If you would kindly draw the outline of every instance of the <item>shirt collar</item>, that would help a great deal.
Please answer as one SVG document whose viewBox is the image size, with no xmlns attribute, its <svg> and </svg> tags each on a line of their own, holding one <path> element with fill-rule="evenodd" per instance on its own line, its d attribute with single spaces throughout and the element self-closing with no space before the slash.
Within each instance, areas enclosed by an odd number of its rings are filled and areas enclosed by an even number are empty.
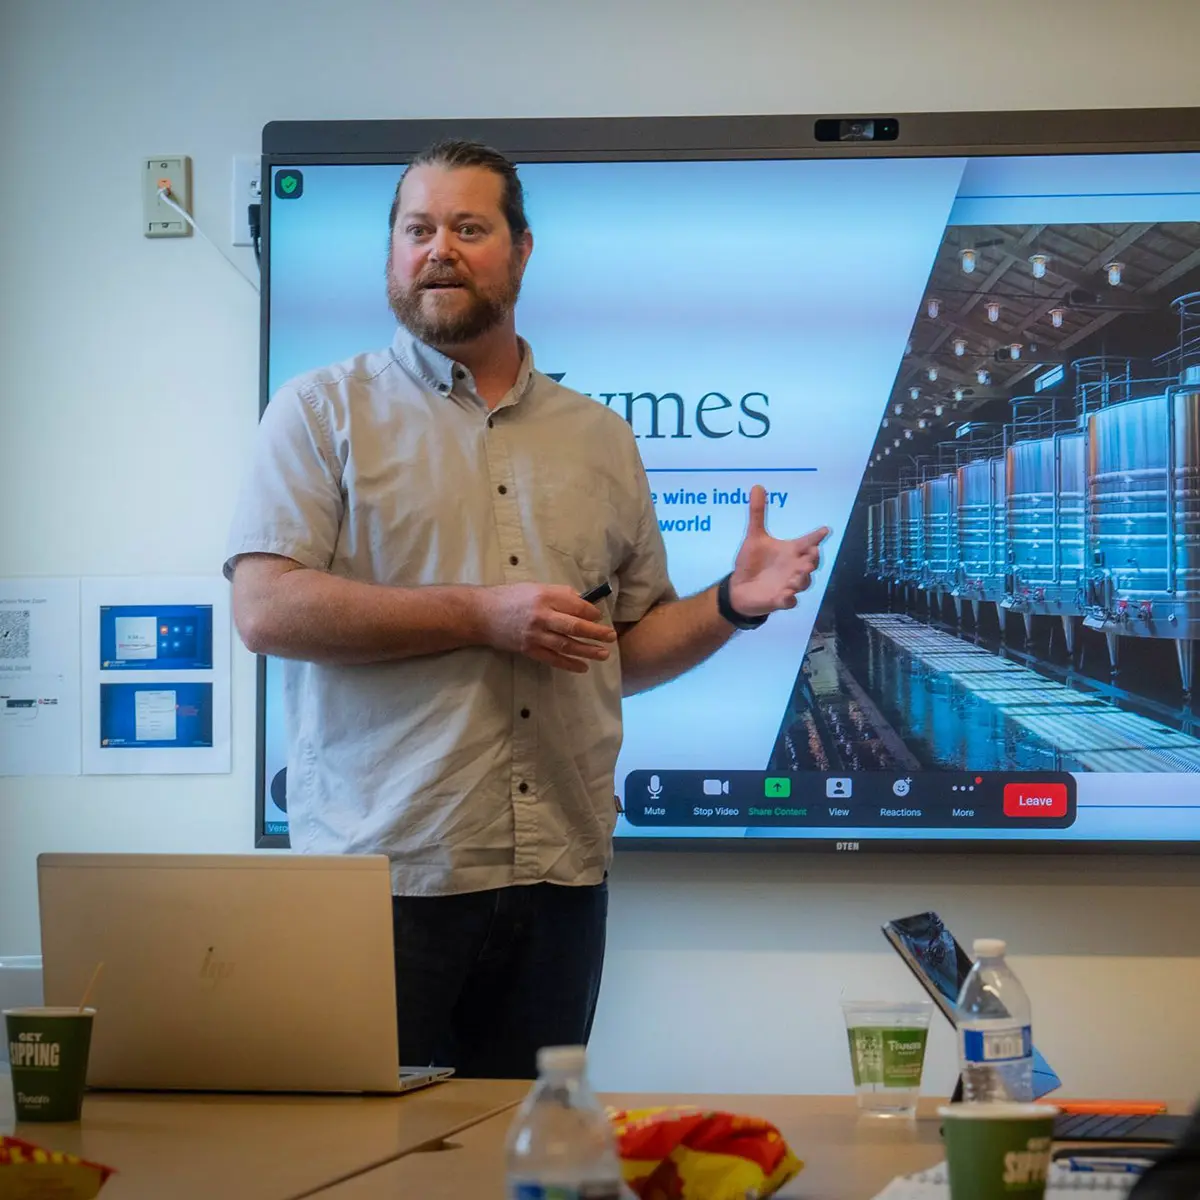
<svg viewBox="0 0 1200 1200">
<path fill-rule="evenodd" d="M 396 359 L 421 381 L 438 393 L 448 395 L 457 384 L 456 372 L 467 370 L 451 358 L 418 339 L 405 326 L 399 326 L 393 339 L 392 349 Z M 511 394 L 514 402 L 523 398 L 532 383 L 534 364 L 533 351 L 524 339 L 518 338 L 523 358 Z"/>
</svg>

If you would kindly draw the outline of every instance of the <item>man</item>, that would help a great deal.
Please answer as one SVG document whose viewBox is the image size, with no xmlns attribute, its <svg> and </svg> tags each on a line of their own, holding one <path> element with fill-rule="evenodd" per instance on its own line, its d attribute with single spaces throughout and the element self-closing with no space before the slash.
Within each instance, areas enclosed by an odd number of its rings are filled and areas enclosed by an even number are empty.
<svg viewBox="0 0 1200 1200">
<path fill-rule="evenodd" d="M 261 422 L 252 468 L 235 516 L 227 564 L 237 628 L 250 650 L 282 657 L 289 733 L 288 806 L 293 849 L 315 853 L 386 852 L 392 863 L 400 1052 L 404 1065 L 444 1064 L 472 1076 L 532 1077 L 539 1045 L 586 1042 L 600 987 L 622 696 L 668 681 L 711 655 L 741 626 L 755 626 L 807 588 L 825 530 L 787 543 L 765 533 L 763 489 L 753 491 L 748 532 L 730 579 L 694 597 L 678 600 L 667 577 L 664 548 L 632 431 L 617 414 L 534 371 L 532 351 L 515 333 L 514 307 L 533 244 L 516 169 L 501 155 L 477 144 L 452 141 L 422 152 L 404 172 L 392 205 L 386 290 L 400 327 L 390 348 L 304 375 L 274 395 Z M 607 580 L 612 595 L 592 605 L 580 595 Z"/>
</svg>

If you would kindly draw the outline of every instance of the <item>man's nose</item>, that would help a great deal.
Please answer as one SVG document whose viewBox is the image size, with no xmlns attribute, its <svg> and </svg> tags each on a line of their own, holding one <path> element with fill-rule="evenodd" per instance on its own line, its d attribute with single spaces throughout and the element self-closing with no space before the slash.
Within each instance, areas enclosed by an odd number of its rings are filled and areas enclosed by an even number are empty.
<svg viewBox="0 0 1200 1200">
<path fill-rule="evenodd" d="M 457 255 L 457 251 L 453 243 L 453 236 L 449 229 L 443 227 L 436 230 L 430 242 L 429 252 L 431 257 L 439 261 L 453 260 Z"/>
</svg>

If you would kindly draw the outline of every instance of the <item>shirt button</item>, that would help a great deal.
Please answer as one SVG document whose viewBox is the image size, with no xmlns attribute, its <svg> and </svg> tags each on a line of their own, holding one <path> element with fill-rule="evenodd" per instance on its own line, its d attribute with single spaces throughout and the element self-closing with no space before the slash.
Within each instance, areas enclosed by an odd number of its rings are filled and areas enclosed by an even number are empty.
<svg viewBox="0 0 1200 1200">
<path fill-rule="evenodd" d="M 487 421 L 487 427 L 490 429 L 494 427 L 494 418 L 489 417 Z"/>
<path fill-rule="evenodd" d="M 512 555 L 509 559 L 510 565 L 515 566 L 519 564 L 519 560 L 518 556 Z"/>
<path fill-rule="evenodd" d="M 454 371 L 454 378 L 460 381 L 464 379 L 466 374 L 464 370 L 459 368 Z"/>
<path fill-rule="evenodd" d="M 527 793 L 529 789 L 529 785 L 525 782 L 521 782 L 518 787 L 519 792 L 523 794 Z"/>
<path fill-rule="evenodd" d="M 501 495 L 507 495 L 507 487 L 503 484 L 498 486 L 498 493 Z"/>
<path fill-rule="evenodd" d="M 531 714 L 530 710 L 527 707 L 520 710 L 520 716 L 525 719 L 529 718 Z"/>
</svg>

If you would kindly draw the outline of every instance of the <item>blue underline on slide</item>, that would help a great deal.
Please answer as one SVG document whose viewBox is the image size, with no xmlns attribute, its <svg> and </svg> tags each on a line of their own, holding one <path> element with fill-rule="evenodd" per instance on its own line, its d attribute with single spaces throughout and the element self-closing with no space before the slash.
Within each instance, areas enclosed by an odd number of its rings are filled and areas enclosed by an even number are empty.
<svg viewBox="0 0 1200 1200">
<path fill-rule="evenodd" d="M 1078 193 L 1039 193 L 1021 194 L 1017 193 L 975 194 L 961 194 L 955 197 L 956 201 L 994 199 L 1053 199 L 1148 198 L 1200 196 L 1199 192 L 1192 190 L 1159 192 L 1120 192 L 1108 193 L 1100 192 Z"/>
<path fill-rule="evenodd" d="M 646 468 L 647 473 L 686 473 L 690 474 L 701 473 L 707 474 L 720 473 L 755 474 L 782 473 L 815 473 L 819 469 L 815 467 L 768 468 L 722 468 L 694 467 L 692 468 Z"/>
</svg>

